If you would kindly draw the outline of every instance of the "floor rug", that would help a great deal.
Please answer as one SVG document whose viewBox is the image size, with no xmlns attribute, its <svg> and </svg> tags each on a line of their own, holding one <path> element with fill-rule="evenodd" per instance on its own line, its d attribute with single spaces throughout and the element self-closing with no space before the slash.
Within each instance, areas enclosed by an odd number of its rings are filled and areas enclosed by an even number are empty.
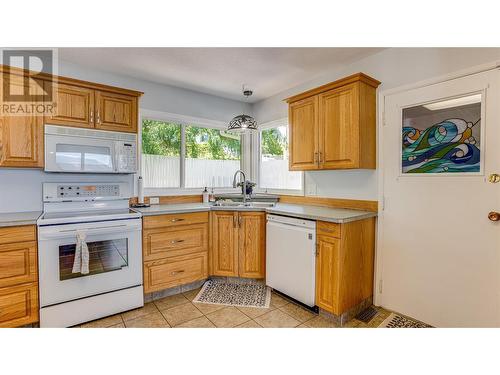
<svg viewBox="0 0 500 375">
<path fill-rule="evenodd" d="M 247 307 L 268 308 L 270 303 L 271 295 L 270 288 L 262 284 L 250 283 L 235 283 L 224 281 L 208 280 L 192 302 L 214 304 L 243 307 Z"/>
<path fill-rule="evenodd" d="M 432 328 L 432 326 L 426 324 L 403 316 L 395 313 L 391 313 L 388 318 L 385 319 L 377 328 Z"/>
</svg>

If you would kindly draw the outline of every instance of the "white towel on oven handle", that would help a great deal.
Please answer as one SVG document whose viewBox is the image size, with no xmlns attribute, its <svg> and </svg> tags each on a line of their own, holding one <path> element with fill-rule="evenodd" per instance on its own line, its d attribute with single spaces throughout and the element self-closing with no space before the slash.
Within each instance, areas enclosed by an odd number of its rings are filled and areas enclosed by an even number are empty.
<svg viewBox="0 0 500 375">
<path fill-rule="evenodd" d="M 88 246 L 85 241 L 86 237 L 86 233 L 82 231 L 76 231 L 76 239 L 75 254 L 73 266 L 72 273 L 80 273 L 84 275 L 89 274 L 89 255 Z"/>
</svg>

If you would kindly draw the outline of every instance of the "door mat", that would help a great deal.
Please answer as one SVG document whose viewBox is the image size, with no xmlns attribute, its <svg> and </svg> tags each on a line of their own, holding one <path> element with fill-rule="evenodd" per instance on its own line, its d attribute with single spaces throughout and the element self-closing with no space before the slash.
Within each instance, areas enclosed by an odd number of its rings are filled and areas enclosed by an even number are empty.
<svg viewBox="0 0 500 375">
<path fill-rule="evenodd" d="M 377 328 L 433 328 L 432 326 L 416 320 L 408 318 L 399 314 L 391 313 L 388 318 L 385 319 Z"/>
<path fill-rule="evenodd" d="M 252 283 L 236 283 L 224 281 L 208 280 L 204 285 L 193 301 L 193 302 L 202 303 L 224 305 L 231 306 L 246 307 L 269 308 L 271 296 L 270 288 L 262 284 Z"/>
</svg>

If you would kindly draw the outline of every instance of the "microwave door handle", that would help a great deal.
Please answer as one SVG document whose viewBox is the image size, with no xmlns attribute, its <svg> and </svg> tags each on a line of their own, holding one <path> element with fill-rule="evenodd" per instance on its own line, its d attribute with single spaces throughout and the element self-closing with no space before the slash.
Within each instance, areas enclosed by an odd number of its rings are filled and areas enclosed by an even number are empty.
<svg viewBox="0 0 500 375">
<path fill-rule="evenodd" d="M 118 165 L 119 159 L 119 151 L 118 142 L 114 142 L 113 149 L 113 154 L 114 168 L 113 168 L 115 172 L 119 172 L 119 163 Z"/>
</svg>

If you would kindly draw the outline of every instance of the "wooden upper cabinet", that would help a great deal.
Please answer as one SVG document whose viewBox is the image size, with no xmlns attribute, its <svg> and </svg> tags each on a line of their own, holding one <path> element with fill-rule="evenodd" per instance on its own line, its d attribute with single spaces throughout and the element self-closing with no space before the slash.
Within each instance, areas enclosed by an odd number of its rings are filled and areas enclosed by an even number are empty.
<svg viewBox="0 0 500 375">
<path fill-rule="evenodd" d="M 215 211 L 211 213 L 212 215 L 212 265 L 213 275 L 220 276 L 238 276 L 238 261 L 237 246 L 238 242 L 237 211 Z"/>
<path fill-rule="evenodd" d="M 238 237 L 239 247 L 238 251 L 239 263 L 239 276 L 247 278 L 265 278 L 265 252 L 266 230 L 266 216 L 264 212 L 238 212 L 238 222 L 239 230 Z"/>
<path fill-rule="evenodd" d="M 357 103 L 357 84 L 351 84 L 319 95 L 319 132 L 320 136 L 319 159 L 320 169 L 326 169 L 349 168 L 356 168 L 358 164 L 359 146 L 359 135 L 355 128 L 355 119 Z"/>
<path fill-rule="evenodd" d="M 44 162 L 43 151 L 43 115 L 38 115 L 34 113 L 24 116 L 16 114 L 10 115 L 5 113 L 0 116 L 0 167 L 25 167 L 32 168 L 43 167 Z M 10 85 L 10 89 L 12 93 L 21 93 L 29 92 L 32 94 L 43 94 L 43 81 L 30 79 L 27 84 L 22 76 L 2 74 L 2 86 L 0 90 L 3 90 L 3 85 Z"/>
<path fill-rule="evenodd" d="M 318 97 L 305 98 L 306 99 L 291 103 L 289 107 L 289 132 L 290 136 L 289 149 L 290 154 L 289 161 L 289 170 L 306 170 L 317 169 L 318 165 L 318 129 L 317 125 L 318 117 Z"/>
<path fill-rule="evenodd" d="M 94 90 L 60 83 L 60 84 L 55 85 L 54 98 L 56 104 L 55 109 L 56 114 L 48 118 L 47 122 L 51 124 L 70 126 L 93 128 L 94 126 Z"/>
<path fill-rule="evenodd" d="M 376 89 L 380 82 L 362 73 L 359 73 L 314 89 L 287 99 L 289 106 L 290 154 L 290 170 L 352 169 L 376 169 Z"/>
<path fill-rule="evenodd" d="M 130 90 L 63 77 L 52 76 L 44 73 L 37 74 L 37 79 L 24 80 L 24 74 L 33 75 L 33 72 L 27 72 L 17 68 L 0 65 L 1 88 L 2 97 L 0 105 L 16 104 L 3 99 L 3 87 L 8 84 L 11 93 L 25 95 L 27 93 L 41 95 L 48 91 L 48 85 L 53 85 L 53 99 L 51 103 L 54 107 L 54 112 L 37 115 L 36 110 L 23 116 L 5 112 L 0 113 L 0 167 L 9 167 L 44 168 L 44 124 L 49 124 L 136 133 L 138 126 L 138 99 L 142 93 L 137 91 Z M 30 106 L 42 104 L 39 102 L 27 101 Z"/>
<path fill-rule="evenodd" d="M 133 97 L 128 95 L 124 95 L 116 93 L 97 91 L 96 94 L 96 112 L 95 127 L 98 129 L 114 131 L 133 132 L 137 132 L 137 97 Z"/>
</svg>

